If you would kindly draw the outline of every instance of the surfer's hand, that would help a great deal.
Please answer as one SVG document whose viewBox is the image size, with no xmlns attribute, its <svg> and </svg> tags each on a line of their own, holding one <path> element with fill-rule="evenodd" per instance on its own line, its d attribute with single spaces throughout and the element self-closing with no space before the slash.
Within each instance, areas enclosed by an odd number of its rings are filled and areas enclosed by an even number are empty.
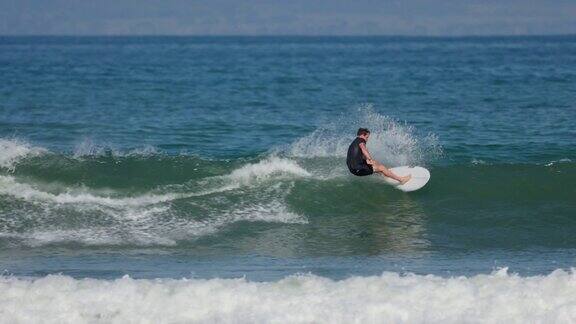
<svg viewBox="0 0 576 324">
<path fill-rule="evenodd" d="M 366 160 L 367 164 L 372 165 L 374 164 L 374 160 L 370 159 L 368 159 Z"/>
</svg>

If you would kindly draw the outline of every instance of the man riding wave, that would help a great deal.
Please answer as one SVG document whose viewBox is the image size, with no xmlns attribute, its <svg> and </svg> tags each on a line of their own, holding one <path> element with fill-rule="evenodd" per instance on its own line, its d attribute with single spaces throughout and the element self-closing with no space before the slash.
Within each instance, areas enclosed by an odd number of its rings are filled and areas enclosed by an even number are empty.
<svg viewBox="0 0 576 324">
<path fill-rule="evenodd" d="M 403 184 L 410 180 L 411 175 L 409 175 L 402 177 L 396 175 L 382 164 L 377 161 L 373 160 L 366 146 L 366 144 L 370 136 L 370 131 L 365 128 L 359 128 L 357 132 L 357 138 L 349 145 L 347 156 L 347 166 L 351 173 L 357 176 L 363 176 L 370 175 L 376 172 L 382 175 L 396 180 Z"/>
</svg>

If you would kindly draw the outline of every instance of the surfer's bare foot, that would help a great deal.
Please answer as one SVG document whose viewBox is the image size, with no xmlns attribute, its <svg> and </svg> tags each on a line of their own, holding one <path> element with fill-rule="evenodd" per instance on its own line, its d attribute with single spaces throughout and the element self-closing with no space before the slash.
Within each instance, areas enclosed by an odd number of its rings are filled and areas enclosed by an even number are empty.
<svg viewBox="0 0 576 324">
<path fill-rule="evenodd" d="M 400 177 L 400 182 L 402 185 L 409 181 L 411 179 L 411 175 L 406 175 L 408 176 Z"/>
</svg>

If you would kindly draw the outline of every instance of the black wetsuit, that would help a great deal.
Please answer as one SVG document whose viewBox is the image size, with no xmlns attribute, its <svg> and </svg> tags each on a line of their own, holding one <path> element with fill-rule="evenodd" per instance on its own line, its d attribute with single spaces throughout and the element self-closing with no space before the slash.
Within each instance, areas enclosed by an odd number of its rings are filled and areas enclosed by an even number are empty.
<svg viewBox="0 0 576 324">
<path fill-rule="evenodd" d="M 348 149 L 347 158 L 347 166 L 351 173 L 357 176 L 364 176 L 373 174 L 373 170 L 372 166 L 367 163 L 360 148 L 360 143 L 367 143 L 363 138 L 357 137 L 350 145 Z"/>
</svg>

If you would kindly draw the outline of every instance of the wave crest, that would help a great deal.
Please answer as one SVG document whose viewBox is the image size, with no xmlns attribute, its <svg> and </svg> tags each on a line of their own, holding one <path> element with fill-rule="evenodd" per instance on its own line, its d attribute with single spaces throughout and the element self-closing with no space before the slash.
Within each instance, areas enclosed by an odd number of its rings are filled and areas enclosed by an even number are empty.
<svg viewBox="0 0 576 324">
<path fill-rule="evenodd" d="M 267 179 L 275 175 L 280 177 L 285 176 L 307 177 L 311 175 L 309 172 L 300 166 L 294 161 L 273 156 L 253 164 L 247 164 L 233 171 L 228 177 L 233 180 L 246 184 L 254 180 L 258 180 Z"/>
<path fill-rule="evenodd" d="M 38 156 L 48 151 L 43 148 L 33 146 L 23 141 L 16 139 L 8 140 L 10 139 L 0 139 L 0 168 L 6 169 L 10 171 L 14 171 L 16 164 L 22 159 L 27 157 Z"/>
</svg>

